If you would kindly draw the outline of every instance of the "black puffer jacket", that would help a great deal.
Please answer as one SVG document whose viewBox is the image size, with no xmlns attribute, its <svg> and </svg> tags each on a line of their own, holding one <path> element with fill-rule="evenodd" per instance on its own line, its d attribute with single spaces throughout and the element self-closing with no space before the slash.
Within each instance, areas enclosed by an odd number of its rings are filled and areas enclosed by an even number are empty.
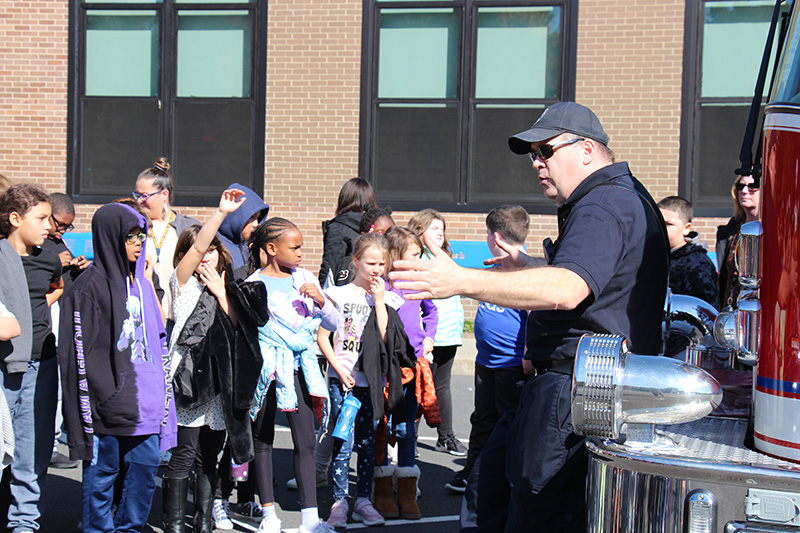
<svg viewBox="0 0 800 533">
<path fill-rule="evenodd" d="M 690 242 L 670 253 L 670 268 L 669 285 L 674 294 L 685 294 L 699 298 L 719 309 L 719 290 L 715 266 L 702 246 Z"/>
<path fill-rule="evenodd" d="M 727 261 L 733 243 L 739 233 L 742 223 L 734 218 L 731 218 L 728 223 L 717 227 L 716 244 L 715 248 L 719 275 L 719 282 L 720 302 L 723 307 L 728 304 L 725 297 L 726 288 L 733 284 L 737 283 L 738 280 L 729 280 L 729 271 Z"/>
<path fill-rule="evenodd" d="M 240 464 L 252 460 L 254 454 L 249 410 L 262 366 L 262 359 L 258 342 L 258 327 L 266 323 L 268 312 L 266 305 L 266 290 L 263 283 L 244 282 L 232 280 L 225 287 L 237 318 L 235 325 L 208 290 L 204 290 L 192 314 L 180 332 L 177 342 L 182 348 L 184 355 L 175 372 L 173 383 L 176 405 L 185 409 L 193 408 L 211 401 L 217 394 L 221 394 L 223 414 L 231 445 L 232 456 Z"/>
<path fill-rule="evenodd" d="M 324 248 L 321 268 L 319 274 L 320 285 L 324 286 L 328 271 L 344 257 L 352 254 L 355 241 L 359 235 L 359 227 L 363 213 L 347 212 L 322 223 Z"/>
</svg>

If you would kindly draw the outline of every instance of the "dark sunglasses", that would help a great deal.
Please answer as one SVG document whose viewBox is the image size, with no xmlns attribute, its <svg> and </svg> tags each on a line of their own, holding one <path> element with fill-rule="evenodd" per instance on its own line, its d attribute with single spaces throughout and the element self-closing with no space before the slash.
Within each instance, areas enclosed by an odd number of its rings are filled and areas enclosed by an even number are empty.
<svg viewBox="0 0 800 533">
<path fill-rule="evenodd" d="M 528 154 L 533 162 L 537 158 L 545 161 L 551 158 L 557 149 L 569 145 L 586 140 L 583 138 L 576 138 L 552 145 L 548 144 L 543 144 L 536 148 L 531 150 L 532 151 Z"/>
<path fill-rule="evenodd" d="M 751 183 L 746 184 L 741 182 L 735 182 L 735 186 L 738 192 L 742 192 L 746 186 L 750 191 L 756 191 L 760 189 L 760 178 L 755 180 Z"/>
<path fill-rule="evenodd" d="M 73 224 L 65 224 L 58 221 L 55 216 L 51 214 L 52 221 L 56 224 L 57 232 L 62 233 L 71 232 L 74 228 Z"/>
<path fill-rule="evenodd" d="M 126 243 L 131 245 L 137 242 L 143 242 L 147 237 L 146 233 L 130 233 L 126 235 Z"/>
</svg>

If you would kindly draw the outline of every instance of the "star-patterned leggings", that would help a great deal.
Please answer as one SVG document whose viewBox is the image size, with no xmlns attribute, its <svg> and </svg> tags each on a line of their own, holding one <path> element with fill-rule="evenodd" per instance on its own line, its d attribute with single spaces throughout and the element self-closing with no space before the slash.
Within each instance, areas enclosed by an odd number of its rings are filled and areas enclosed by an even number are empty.
<svg viewBox="0 0 800 533">
<path fill-rule="evenodd" d="M 362 403 L 356 418 L 355 425 L 348 442 L 334 439 L 332 470 L 331 474 L 333 482 L 333 493 L 335 500 L 344 500 L 348 495 L 348 474 L 351 455 L 354 445 L 358 453 L 357 466 L 357 497 L 369 497 L 371 493 L 375 464 L 375 434 L 377 426 L 377 421 L 373 422 L 372 407 L 368 387 L 353 387 L 352 392 Z M 338 378 L 329 377 L 329 391 L 331 403 L 331 420 L 335 421 L 339 414 L 344 397 L 343 388 Z"/>
</svg>

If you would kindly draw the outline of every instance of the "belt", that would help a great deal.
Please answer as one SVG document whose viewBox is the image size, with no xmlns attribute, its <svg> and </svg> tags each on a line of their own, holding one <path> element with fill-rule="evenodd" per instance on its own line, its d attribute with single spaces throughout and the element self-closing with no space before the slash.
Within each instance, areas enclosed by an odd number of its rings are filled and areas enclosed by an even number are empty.
<svg viewBox="0 0 800 533">
<path fill-rule="evenodd" d="M 541 375 L 547 372 L 558 372 L 563 374 L 572 375 L 574 363 L 574 359 L 563 359 L 561 360 L 533 361 L 532 362 L 534 369 L 534 377 Z"/>
</svg>

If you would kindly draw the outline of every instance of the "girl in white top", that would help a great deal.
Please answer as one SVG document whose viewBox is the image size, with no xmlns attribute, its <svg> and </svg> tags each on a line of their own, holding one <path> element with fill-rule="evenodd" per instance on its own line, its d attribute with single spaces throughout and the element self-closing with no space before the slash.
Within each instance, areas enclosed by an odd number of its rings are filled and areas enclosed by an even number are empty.
<svg viewBox="0 0 800 533">
<path fill-rule="evenodd" d="M 225 423 L 221 398 L 218 393 L 211 401 L 191 409 L 177 408 L 178 430 L 178 446 L 174 448 L 164 478 L 164 532 L 182 531 L 189 473 L 194 462 L 196 475 L 194 531 L 211 532 L 211 507 L 213 503 L 209 489 L 215 485 L 217 457 L 223 446 L 225 438 Z M 216 235 L 217 230 L 228 214 L 238 209 L 244 200 L 244 192 L 232 188 L 223 193 L 218 207 L 204 226 L 192 226 L 183 232 L 177 242 L 175 258 L 177 264 L 169 280 L 175 329 L 170 341 L 172 378 L 184 358 L 178 343 L 181 331 L 191 317 L 205 288 L 215 297 L 221 309 L 235 320 L 225 285 L 225 268 L 232 261 Z M 200 498 L 200 494 L 210 496 Z"/>
<path fill-rule="evenodd" d="M 155 271 L 164 291 L 161 303 L 167 318 L 172 319 L 171 291 L 167 285 L 175 267 L 173 261 L 179 235 L 190 226 L 199 223 L 196 219 L 178 214 L 171 207 L 174 201 L 174 182 L 169 172 L 170 166 L 165 157 L 161 157 L 149 168 L 141 172 L 137 177 L 132 195 L 152 222 L 147 238 L 150 242 L 146 248 L 155 263 Z M 171 323 L 168 323 L 167 334 L 171 333 Z"/>
<path fill-rule="evenodd" d="M 325 523 L 320 521 L 317 505 L 314 460 L 314 399 L 323 406 L 323 423 L 327 423 L 328 393 L 315 351 L 315 332 L 320 323 L 326 328 L 336 328 L 341 318 L 332 302 L 325 298 L 315 276 L 301 267 L 303 239 L 298 227 L 287 219 L 274 217 L 263 222 L 254 232 L 247 265 L 250 282 L 261 282 L 266 286 L 269 321 L 259 328 L 258 334 L 263 364 L 250 411 L 255 457 L 253 462 L 262 510 L 262 517 L 258 533 L 280 533 L 281 525 L 274 506 L 272 455 L 276 409 L 285 412 L 291 429 L 294 451 L 294 467 L 300 498 L 301 518 L 300 533 L 325 533 L 329 531 Z"/>
<path fill-rule="evenodd" d="M 356 269 L 355 279 L 350 284 L 326 289 L 325 293 L 336 305 L 342 315 L 342 323 L 334 333 L 334 346 L 330 343 L 328 331 L 320 327 L 317 339 L 321 350 L 330 364 L 329 377 L 329 391 L 332 408 L 329 429 L 333 426 L 345 396 L 349 392 L 361 401 L 361 405 L 348 441 L 335 440 L 331 470 L 334 500 L 328 521 L 330 527 L 346 527 L 348 511 L 348 471 L 351 453 L 354 443 L 358 450 L 357 475 L 357 497 L 352 515 L 354 519 L 370 526 L 384 524 L 384 519 L 374 508 L 370 500 L 376 459 L 375 434 L 377 423 L 374 419 L 369 387 L 364 372 L 357 370 L 356 363 L 363 353 L 363 338 L 367 321 L 374 309 L 378 330 L 384 343 L 389 319 L 386 304 L 398 309 L 403 302 L 402 298 L 385 290 L 384 272 L 388 256 L 388 244 L 384 236 L 375 232 L 360 235 L 354 246 L 353 264 Z"/>
</svg>

